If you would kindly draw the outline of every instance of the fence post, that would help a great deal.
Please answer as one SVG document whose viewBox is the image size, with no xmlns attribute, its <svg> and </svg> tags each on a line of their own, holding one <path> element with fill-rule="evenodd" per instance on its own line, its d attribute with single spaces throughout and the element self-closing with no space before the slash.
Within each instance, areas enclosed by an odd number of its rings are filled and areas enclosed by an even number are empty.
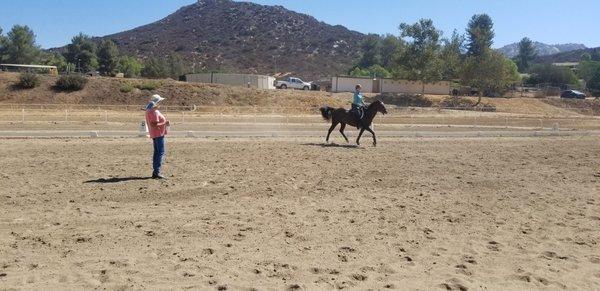
<svg viewBox="0 0 600 291">
<path fill-rule="evenodd" d="M 22 122 L 24 125 L 25 121 L 25 109 L 22 109 Z"/>
<path fill-rule="evenodd" d="M 68 122 L 68 109 L 65 109 L 65 122 Z"/>
<path fill-rule="evenodd" d="M 182 111 L 182 119 L 181 123 L 183 124 L 185 121 L 185 111 Z"/>
</svg>

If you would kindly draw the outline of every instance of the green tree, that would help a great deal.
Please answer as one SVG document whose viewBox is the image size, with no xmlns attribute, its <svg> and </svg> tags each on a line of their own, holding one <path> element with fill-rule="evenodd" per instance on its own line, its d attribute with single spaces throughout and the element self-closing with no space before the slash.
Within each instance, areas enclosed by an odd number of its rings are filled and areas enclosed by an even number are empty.
<svg viewBox="0 0 600 291">
<path fill-rule="evenodd" d="M 370 67 L 365 69 L 361 69 L 360 67 L 356 67 L 352 70 L 349 73 L 350 76 L 359 77 L 368 77 L 385 78 L 389 78 L 392 76 L 390 72 L 383 67 L 379 65 L 374 65 Z"/>
<path fill-rule="evenodd" d="M 465 39 L 463 35 L 461 35 L 455 30 L 452 35 L 450 39 L 446 39 L 442 40 L 443 44 L 440 56 L 442 64 L 442 79 L 447 80 L 453 80 L 459 78 L 463 60 L 464 45 Z"/>
<path fill-rule="evenodd" d="M 117 66 L 117 71 L 123 73 L 126 78 L 132 78 L 139 77 L 141 73 L 143 67 L 141 62 L 137 59 L 133 57 L 125 56 L 123 56 L 119 58 Z"/>
<path fill-rule="evenodd" d="M 168 56 L 166 61 L 168 70 L 167 76 L 164 77 L 170 77 L 176 80 L 181 76 L 186 73 L 186 67 L 183 60 L 180 55 L 173 53 Z"/>
<path fill-rule="evenodd" d="M 118 57 L 119 53 L 116 44 L 111 40 L 105 40 L 101 42 L 98 48 L 97 57 L 98 58 L 99 70 L 100 74 L 109 75 L 114 73 L 117 67 L 118 63 Z"/>
<path fill-rule="evenodd" d="M 588 82 L 587 81 L 587 86 L 593 96 L 598 97 L 600 97 L 600 68 L 598 68 L 598 70 L 597 68 Z"/>
<path fill-rule="evenodd" d="M 579 77 L 587 82 L 589 82 L 595 74 L 597 70 L 600 70 L 600 62 L 598 61 L 583 61 L 581 62 L 580 62 L 578 67 Z"/>
<path fill-rule="evenodd" d="M 45 53 L 42 58 L 42 63 L 45 65 L 56 66 L 59 72 L 63 72 L 68 70 L 67 69 L 68 64 L 66 60 L 63 55 L 56 53 Z"/>
<path fill-rule="evenodd" d="M 365 68 L 378 64 L 381 64 L 381 39 L 379 35 L 373 34 L 369 34 L 361 44 L 361 48 L 362 54 L 361 58 L 358 63 L 358 67 Z"/>
<path fill-rule="evenodd" d="M 551 64 L 539 64 L 531 67 L 530 71 L 531 77 L 527 81 L 528 84 L 536 85 L 539 84 L 547 84 L 552 86 L 561 87 L 568 85 L 578 85 L 578 80 L 576 76 L 570 68 L 565 67 L 561 67 L 555 66 Z"/>
<path fill-rule="evenodd" d="M 388 70 L 393 67 L 396 61 L 401 54 L 403 47 L 403 43 L 402 39 L 388 33 L 381 42 L 381 48 L 380 52 L 381 65 Z"/>
<path fill-rule="evenodd" d="M 497 95 L 503 93 L 520 80 L 516 64 L 512 61 L 506 58 L 499 52 L 492 50 L 486 50 L 483 55 L 477 56 L 468 56 L 461 73 L 461 80 L 463 83 L 478 89 L 479 93 L 477 104 L 479 104 L 483 95 Z"/>
<path fill-rule="evenodd" d="M 580 59 L 581 62 L 590 61 L 592 60 L 592 55 L 587 52 L 585 52 L 581 54 Z"/>
<path fill-rule="evenodd" d="M 537 52 L 532 42 L 529 38 L 525 37 L 519 43 L 519 52 L 516 57 L 516 61 L 518 68 L 520 72 L 526 72 L 530 67 L 532 62 L 537 56 Z"/>
<path fill-rule="evenodd" d="M 35 33 L 27 26 L 15 25 L 7 35 L 4 51 L 5 57 L 4 56 L 6 62 L 18 64 L 30 64 L 34 63 L 38 60 L 41 51 L 35 40 Z"/>
<path fill-rule="evenodd" d="M 411 25 L 404 23 L 400 24 L 401 36 L 407 39 L 406 48 L 403 55 L 400 59 L 399 64 L 406 77 L 412 80 L 420 80 L 423 84 L 423 95 L 425 88 L 425 83 L 435 82 L 442 78 L 442 71 L 439 57 L 440 41 L 440 32 L 434 27 L 432 19 L 422 19 L 418 22 Z"/>
<path fill-rule="evenodd" d="M 151 57 L 144 61 L 143 68 L 141 72 L 141 76 L 148 78 L 164 78 L 169 75 L 170 71 L 168 64 L 162 59 Z"/>
<path fill-rule="evenodd" d="M 600 48 L 595 48 L 591 51 L 590 56 L 591 54 L 591 60 L 594 61 L 600 61 Z"/>
<path fill-rule="evenodd" d="M 4 60 L 6 51 L 6 46 L 7 42 L 6 38 L 3 34 L 3 31 L 1 27 L 0 28 L 0 62 L 1 64 Z"/>
<path fill-rule="evenodd" d="M 487 50 L 491 48 L 493 41 L 494 36 L 493 23 L 492 19 L 486 14 L 477 14 L 472 16 L 471 20 L 469 21 L 467 29 L 468 43 L 467 48 L 468 46 L 467 55 L 470 56 L 481 56 L 487 54 Z"/>
<path fill-rule="evenodd" d="M 67 50 L 64 55 L 67 61 L 77 65 L 77 70 L 82 72 L 86 72 L 91 70 L 95 70 L 98 66 L 98 62 L 96 54 L 96 45 L 88 35 L 81 33 L 72 38 L 72 42 L 67 46 Z"/>
</svg>

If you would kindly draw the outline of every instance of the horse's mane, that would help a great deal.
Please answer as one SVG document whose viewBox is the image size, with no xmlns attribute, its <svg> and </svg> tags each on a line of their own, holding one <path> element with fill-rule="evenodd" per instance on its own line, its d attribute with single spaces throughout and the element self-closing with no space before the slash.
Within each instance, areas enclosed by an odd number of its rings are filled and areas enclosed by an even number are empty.
<svg viewBox="0 0 600 291">
<path fill-rule="evenodd" d="M 373 102 L 369 104 L 368 108 L 370 108 L 376 104 L 382 104 L 383 102 L 379 100 L 377 100 L 373 101 Z"/>
</svg>

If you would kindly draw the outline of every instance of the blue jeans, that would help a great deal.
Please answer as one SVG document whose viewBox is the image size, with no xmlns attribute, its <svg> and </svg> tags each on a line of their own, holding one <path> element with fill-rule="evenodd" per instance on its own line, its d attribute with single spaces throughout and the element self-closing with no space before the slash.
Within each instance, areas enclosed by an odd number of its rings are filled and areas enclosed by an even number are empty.
<svg viewBox="0 0 600 291">
<path fill-rule="evenodd" d="M 163 136 L 161 137 L 153 138 L 154 153 L 153 156 L 153 176 L 158 175 L 159 175 L 163 160 L 163 157 L 165 153 L 165 137 Z"/>
</svg>

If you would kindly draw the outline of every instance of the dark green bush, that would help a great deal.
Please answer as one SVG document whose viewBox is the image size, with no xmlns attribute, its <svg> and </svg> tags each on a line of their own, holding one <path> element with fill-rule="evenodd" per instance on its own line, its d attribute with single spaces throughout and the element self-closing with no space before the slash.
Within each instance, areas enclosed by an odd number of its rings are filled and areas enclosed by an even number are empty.
<svg viewBox="0 0 600 291">
<path fill-rule="evenodd" d="M 124 83 L 120 88 L 120 92 L 127 93 L 131 93 L 129 92 L 133 91 L 134 86 L 129 83 Z"/>
<path fill-rule="evenodd" d="M 431 107 L 433 104 L 433 102 L 425 97 L 419 94 L 392 93 L 383 93 L 373 98 L 367 98 L 367 101 L 370 103 L 376 100 L 380 100 L 386 104 L 390 104 L 403 107 Z"/>
<path fill-rule="evenodd" d="M 139 89 L 142 90 L 147 90 L 151 91 L 161 87 L 161 84 L 158 82 L 151 81 L 147 81 L 140 84 L 136 84 L 134 87 Z"/>
<path fill-rule="evenodd" d="M 56 89 L 64 91 L 78 91 L 83 89 L 87 83 L 87 79 L 85 77 L 78 75 L 64 75 L 66 76 L 62 76 L 57 80 L 55 85 Z"/>
<path fill-rule="evenodd" d="M 440 107 L 445 108 L 460 110 L 468 110 L 479 111 L 494 112 L 496 111 L 496 107 L 490 104 L 482 103 L 477 104 L 477 102 L 470 99 L 465 98 L 461 97 L 447 97 L 440 102 Z"/>
<path fill-rule="evenodd" d="M 24 89 L 31 89 L 36 87 L 40 85 L 41 81 L 38 75 L 34 73 L 22 73 L 19 78 L 19 82 L 15 85 L 19 88 Z"/>
</svg>

